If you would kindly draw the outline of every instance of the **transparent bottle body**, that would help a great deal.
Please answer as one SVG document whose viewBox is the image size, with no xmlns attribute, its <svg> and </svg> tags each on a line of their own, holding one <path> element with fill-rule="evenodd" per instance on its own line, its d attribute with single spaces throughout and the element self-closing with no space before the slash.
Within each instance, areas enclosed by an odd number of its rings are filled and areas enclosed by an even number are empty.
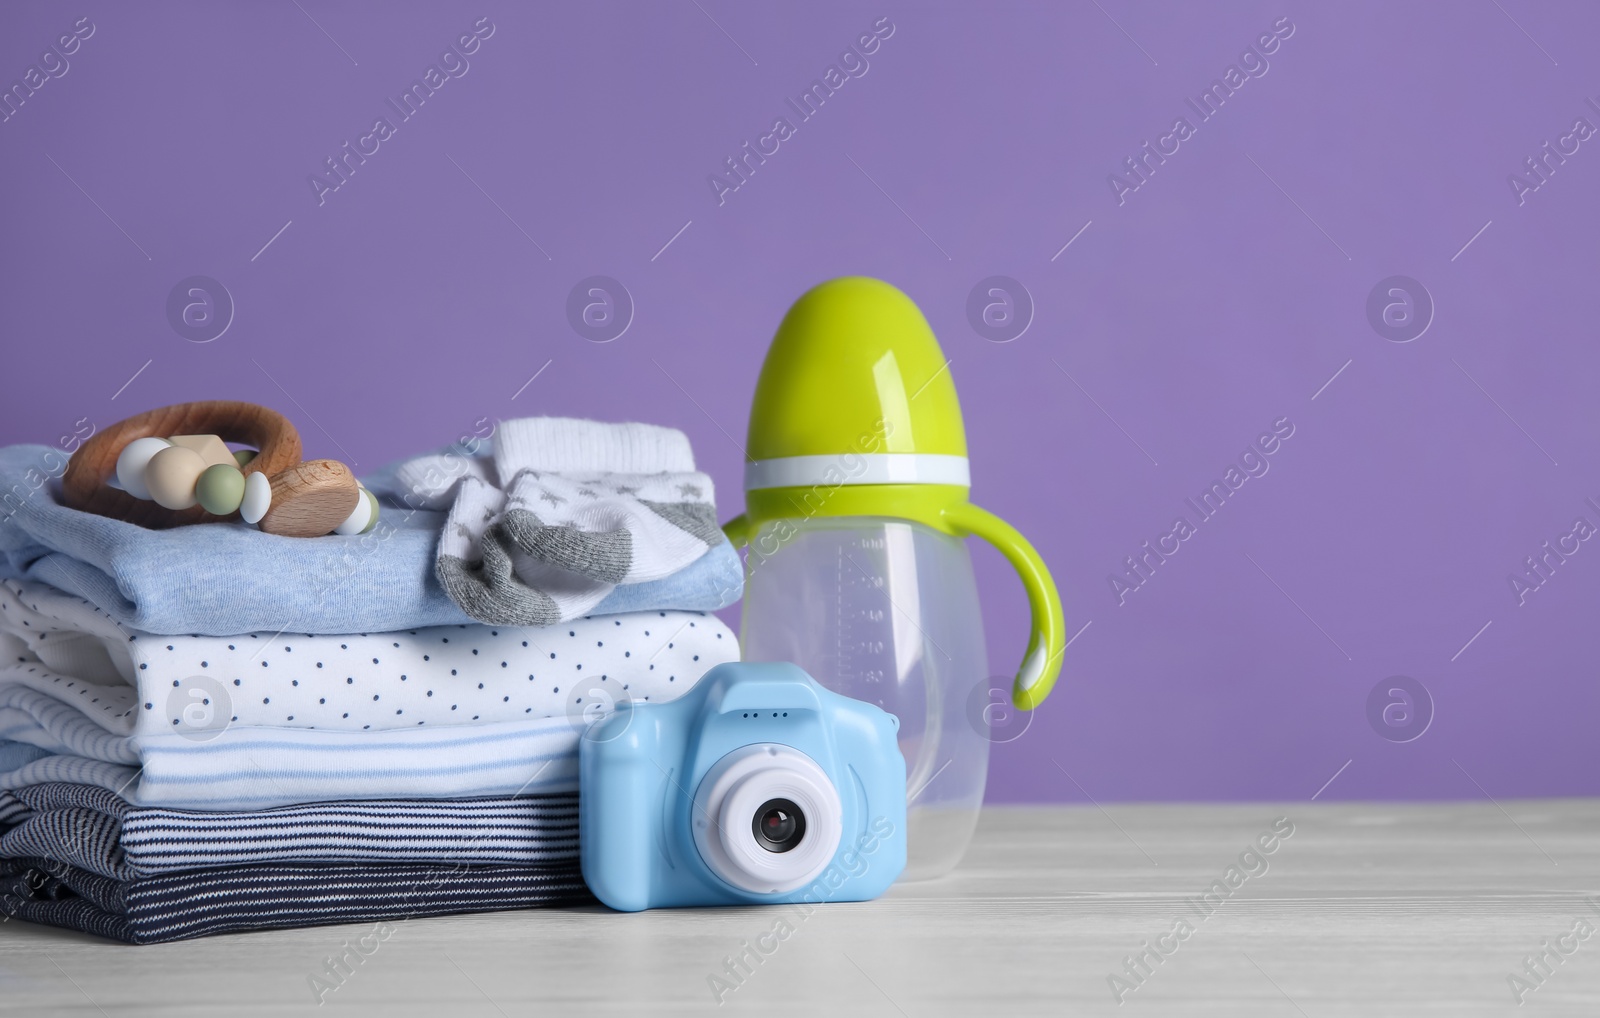
<svg viewBox="0 0 1600 1018">
<path fill-rule="evenodd" d="M 899 718 L 899 743 L 906 760 L 908 780 L 908 861 L 903 879 L 927 879 L 948 873 L 963 856 L 977 821 L 986 782 L 989 744 L 981 724 L 972 720 L 972 698 L 988 693 L 987 661 L 973 569 L 964 542 L 910 521 L 872 518 L 778 520 L 761 526 L 750 539 L 741 625 L 741 646 L 745 661 L 793 661 L 829 689 L 879 706 Z"/>
</svg>

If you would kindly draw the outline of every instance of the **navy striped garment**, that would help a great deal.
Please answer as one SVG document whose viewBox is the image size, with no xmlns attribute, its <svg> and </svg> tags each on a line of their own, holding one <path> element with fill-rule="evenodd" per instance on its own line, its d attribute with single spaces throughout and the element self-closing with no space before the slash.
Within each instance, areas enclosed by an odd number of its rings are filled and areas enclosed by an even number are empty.
<svg viewBox="0 0 1600 1018">
<path fill-rule="evenodd" d="M 578 857 L 577 793 L 453 800 L 378 800 L 316 803 L 243 813 L 207 813 L 134 806 L 103 787 L 49 782 L 0 794 L 0 857 L 40 857 L 115 880 L 219 867 L 306 861 L 403 863 L 436 861 L 534 866 L 571 863 Z"/>
<path fill-rule="evenodd" d="M 575 862 L 546 866 L 473 866 L 445 862 L 389 865 L 369 863 L 284 863 L 224 868 L 119 881 L 45 859 L 0 859 L 0 920 L 11 918 L 81 931 L 132 944 L 153 944 L 228 932 L 345 923 L 397 922 L 416 917 L 593 902 Z"/>
</svg>

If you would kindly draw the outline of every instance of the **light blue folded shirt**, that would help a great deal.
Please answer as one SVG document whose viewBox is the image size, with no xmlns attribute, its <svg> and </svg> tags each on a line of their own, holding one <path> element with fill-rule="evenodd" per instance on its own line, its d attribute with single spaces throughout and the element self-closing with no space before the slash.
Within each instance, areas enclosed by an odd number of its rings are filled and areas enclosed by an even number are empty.
<svg viewBox="0 0 1600 1018">
<path fill-rule="evenodd" d="M 232 635 L 277 630 L 318 634 L 382 632 L 440 625 L 475 624 L 447 595 L 434 576 L 435 542 L 448 514 L 386 504 L 379 527 L 367 535 L 294 538 L 269 535 L 243 523 L 220 523 L 156 530 L 66 508 L 58 500 L 62 454 L 44 445 L 0 446 L 0 578 L 35 579 L 87 599 L 126 627 L 156 634 Z M 742 593 L 743 569 L 737 553 L 725 540 L 676 574 L 661 580 L 617 586 L 589 615 L 650 610 L 716 610 L 737 602 Z M 377 493 L 387 489 L 382 470 L 368 486 Z"/>
</svg>

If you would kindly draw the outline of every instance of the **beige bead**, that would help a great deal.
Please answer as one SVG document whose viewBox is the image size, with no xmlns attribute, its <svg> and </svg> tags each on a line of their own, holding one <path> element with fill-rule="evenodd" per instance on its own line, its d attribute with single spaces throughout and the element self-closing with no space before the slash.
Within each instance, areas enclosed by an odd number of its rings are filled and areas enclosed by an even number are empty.
<svg viewBox="0 0 1600 1018">
<path fill-rule="evenodd" d="M 151 457 L 144 472 L 143 480 L 154 501 L 165 508 L 175 510 L 187 509 L 197 504 L 196 484 L 200 475 L 208 465 L 200 453 L 184 446 L 176 445 L 159 451 Z"/>
</svg>

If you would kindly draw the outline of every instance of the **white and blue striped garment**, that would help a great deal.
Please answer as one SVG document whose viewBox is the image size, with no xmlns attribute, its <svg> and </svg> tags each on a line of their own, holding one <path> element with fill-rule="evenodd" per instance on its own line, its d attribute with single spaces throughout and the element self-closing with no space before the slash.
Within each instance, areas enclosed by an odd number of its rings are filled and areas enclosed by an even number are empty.
<svg viewBox="0 0 1600 1018">
<path fill-rule="evenodd" d="M 468 798 L 576 790 L 578 731 L 566 717 L 523 722 L 382 732 L 346 733 L 283 729 L 231 728 L 202 743 L 176 735 L 86 739 L 75 743 L 74 724 L 48 729 L 58 745 L 53 754 L 0 775 L 0 790 L 17 789 L 43 782 L 62 781 L 94 785 L 121 793 L 135 804 L 207 811 L 234 811 L 330 800 L 393 798 Z"/>
</svg>

